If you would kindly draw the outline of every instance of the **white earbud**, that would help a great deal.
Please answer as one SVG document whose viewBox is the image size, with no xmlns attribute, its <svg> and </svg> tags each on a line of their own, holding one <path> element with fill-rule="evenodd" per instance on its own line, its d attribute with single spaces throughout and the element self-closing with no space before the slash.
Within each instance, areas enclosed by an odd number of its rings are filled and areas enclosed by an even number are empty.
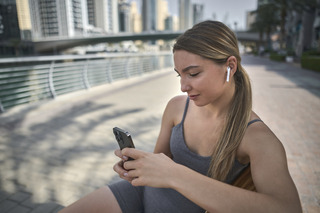
<svg viewBox="0 0 320 213">
<path fill-rule="evenodd" d="M 226 81 L 229 82 L 230 74 L 230 67 L 228 65 L 227 70 L 227 77 Z"/>
</svg>

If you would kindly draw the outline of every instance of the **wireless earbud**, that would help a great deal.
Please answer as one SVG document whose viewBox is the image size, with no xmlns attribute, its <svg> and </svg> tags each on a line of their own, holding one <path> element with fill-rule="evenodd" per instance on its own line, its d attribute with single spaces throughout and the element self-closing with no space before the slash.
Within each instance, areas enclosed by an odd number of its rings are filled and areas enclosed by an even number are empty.
<svg viewBox="0 0 320 213">
<path fill-rule="evenodd" d="M 229 82 L 230 74 L 230 67 L 228 65 L 227 70 L 227 77 L 226 81 Z"/>
</svg>

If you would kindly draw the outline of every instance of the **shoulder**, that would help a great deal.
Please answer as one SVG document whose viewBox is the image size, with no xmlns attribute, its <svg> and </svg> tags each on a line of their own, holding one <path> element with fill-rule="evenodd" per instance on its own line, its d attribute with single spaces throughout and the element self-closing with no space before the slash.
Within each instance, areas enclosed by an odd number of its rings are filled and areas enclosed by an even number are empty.
<svg viewBox="0 0 320 213">
<path fill-rule="evenodd" d="M 245 159 L 244 162 L 252 161 L 263 158 L 264 155 L 266 158 L 271 157 L 276 155 L 283 160 L 286 157 L 284 148 L 281 142 L 268 126 L 262 121 L 257 121 L 248 126 L 245 133 L 244 137 L 239 147 L 238 154 L 239 158 Z M 250 120 L 251 121 L 256 119 L 260 119 L 254 112 Z"/>
<path fill-rule="evenodd" d="M 287 166 L 287 162 L 285 150 L 283 144 L 271 130 L 264 122 L 256 122 L 247 127 L 246 132 L 238 150 L 238 159 L 243 162 L 246 163 L 250 162 L 252 169 L 256 171 L 260 171 L 260 169 L 272 166 L 273 168 L 280 167 L 284 170 Z"/>
<path fill-rule="evenodd" d="M 186 102 L 188 96 L 186 95 L 179 95 L 174 97 L 169 100 L 168 105 L 170 104 L 171 105 L 181 105 L 185 106 Z"/>
<path fill-rule="evenodd" d="M 180 95 L 174 97 L 168 102 L 164 113 L 164 117 L 170 117 L 175 125 L 179 123 L 180 122 L 186 105 L 187 97 L 186 95 Z"/>
<path fill-rule="evenodd" d="M 172 98 L 167 104 L 166 108 L 166 112 L 174 113 L 183 112 L 186 105 L 187 97 L 186 95 L 180 95 Z"/>
<path fill-rule="evenodd" d="M 284 151 L 283 146 L 281 142 L 277 137 L 265 123 L 260 121 L 258 122 L 252 123 L 252 124 L 248 126 L 242 142 L 241 145 L 248 156 L 250 156 L 250 160 L 255 155 L 259 155 L 264 152 L 270 151 L 271 152 L 278 152 L 282 153 Z"/>
<path fill-rule="evenodd" d="M 282 152 L 283 150 L 283 146 L 281 142 L 268 126 L 265 123 L 261 122 L 256 122 L 248 126 L 245 136 L 245 140 L 244 143 L 247 143 L 247 149 L 249 153 L 254 154 L 254 152 L 264 150 L 266 150 L 264 149 L 276 151 L 273 149 L 277 149 L 277 150 Z"/>
<path fill-rule="evenodd" d="M 265 123 L 261 122 L 255 122 L 248 127 L 242 142 L 241 141 L 242 150 L 246 153 L 250 160 L 251 176 L 252 174 L 253 181 L 258 192 L 270 195 L 282 199 L 295 200 L 299 201 L 294 183 L 289 173 L 286 154 L 284 147 L 282 143 Z"/>
</svg>

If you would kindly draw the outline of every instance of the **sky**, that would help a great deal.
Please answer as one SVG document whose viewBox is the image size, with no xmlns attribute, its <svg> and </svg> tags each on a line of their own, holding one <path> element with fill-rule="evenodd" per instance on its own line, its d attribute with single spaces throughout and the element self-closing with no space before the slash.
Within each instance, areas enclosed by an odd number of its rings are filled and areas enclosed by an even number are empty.
<svg viewBox="0 0 320 213">
<path fill-rule="evenodd" d="M 199 3 L 204 4 L 204 14 L 203 16 L 204 20 L 213 19 L 213 15 L 215 16 L 215 20 L 221 21 L 233 29 L 235 29 L 234 23 L 237 22 L 237 30 L 244 30 L 246 26 L 246 12 L 258 9 L 257 8 L 257 0 L 191 0 L 192 3 Z M 169 12 L 173 15 L 178 15 L 178 4 L 179 0 L 167 0 L 169 5 Z M 139 4 L 142 0 L 135 0 Z M 134 0 L 129 0 L 132 1 Z"/>
</svg>

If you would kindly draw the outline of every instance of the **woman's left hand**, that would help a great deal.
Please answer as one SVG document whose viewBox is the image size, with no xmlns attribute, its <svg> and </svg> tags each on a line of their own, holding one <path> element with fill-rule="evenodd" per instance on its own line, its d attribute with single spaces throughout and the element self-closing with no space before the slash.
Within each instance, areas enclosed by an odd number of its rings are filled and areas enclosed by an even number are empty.
<svg viewBox="0 0 320 213">
<path fill-rule="evenodd" d="M 126 148 L 122 150 L 122 155 L 130 157 L 134 159 L 134 160 L 124 162 L 123 167 L 128 171 L 127 176 L 134 179 L 130 182 L 135 186 L 147 186 L 163 188 L 167 188 L 171 187 L 170 182 L 174 176 L 176 172 L 175 171 L 176 163 L 172 161 L 172 159 L 162 153 L 158 153 L 160 154 L 146 152 L 139 150 L 131 148 Z"/>
</svg>

